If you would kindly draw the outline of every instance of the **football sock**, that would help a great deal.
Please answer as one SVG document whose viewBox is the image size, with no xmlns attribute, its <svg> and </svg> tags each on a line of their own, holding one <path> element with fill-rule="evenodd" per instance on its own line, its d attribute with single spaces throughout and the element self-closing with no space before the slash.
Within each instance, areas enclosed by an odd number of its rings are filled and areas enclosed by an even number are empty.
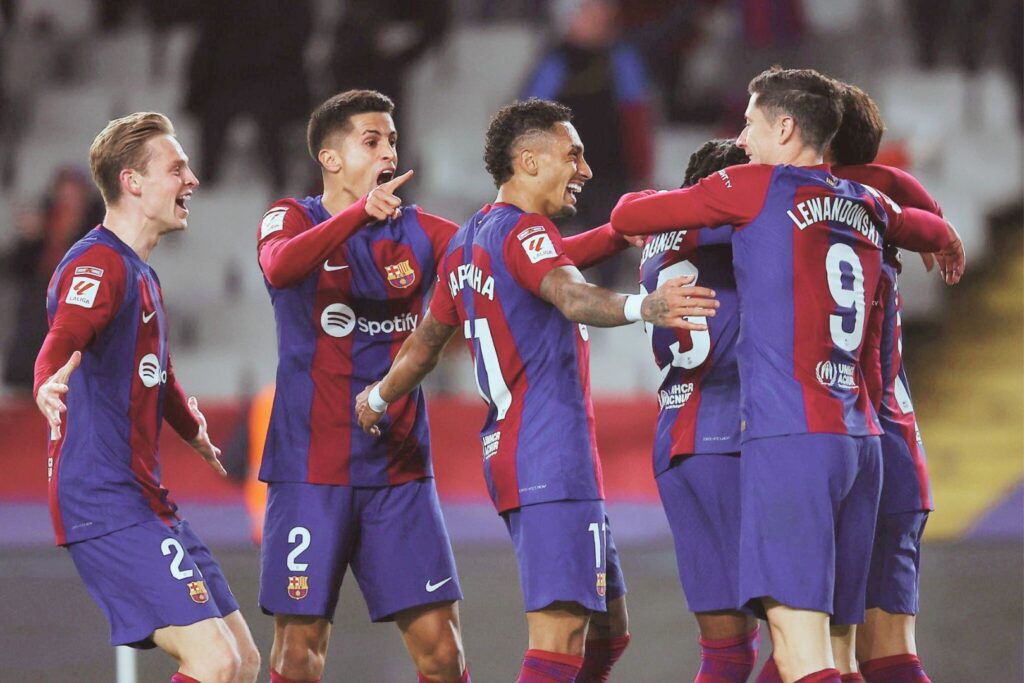
<svg viewBox="0 0 1024 683">
<path fill-rule="evenodd" d="M 752 671 L 757 659 L 759 640 L 759 626 L 750 632 L 743 635 L 725 639 L 708 639 L 701 637 L 699 641 L 701 649 L 701 666 L 693 683 L 744 683 Z"/>
<path fill-rule="evenodd" d="M 841 683 L 841 679 L 840 672 L 836 669 L 832 668 L 822 670 L 808 675 L 801 678 L 795 683 Z"/>
<path fill-rule="evenodd" d="M 776 663 L 774 659 L 773 655 L 769 655 L 756 680 L 756 683 L 783 683 Z"/>
<path fill-rule="evenodd" d="M 573 683 L 577 674 L 583 666 L 584 658 L 580 656 L 530 649 L 525 654 L 517 683 Z"/>
<path fill-rule="evenodd" d="M 427 677 L 417 671 L 417 679 L 418 683 L 444 683 L 443 679 L 436 679 Z M 462 677 L 458 679 L 458 683 L 472 683 L 468 668 L 465 668 Z"/>
<path fill-rule="evenodd" d="M 587 639 L 585 647 L 585 655 L 581 670 L 576 674 L 575 683 L 607 683 L 612 668 L 621 656 L 631 640 L 629 633 L 623 636 L 607 639 Z"/>
<path fill-rule="evenodd" d="M 180 672 L 176 672 L 170 680 L 170 683 L 201 683 L 197 680 Z"/>
<path fill-rule="evenodd" d="M 851 672 L 853 673 L 841 674 L 841 679 L 842 683 L 855 683 L 857 682 L 864 683 L 864 679 L 859 672 Z"/>
<path fill-rule="evenodd" d="M 301 680 L 291 679 L 284 676 L 271 669 L 270 672 L 270 683 L 320 683 L 320 678 L 305 680 Z"/>
<path fill-rule="evenodd" d="M 866 683 L 930 683 L 930 679 L 925 672 L 919 658 L 912 654 L 902 654 L 871 660 L 863 663 L 860 667 Z"/>
</svg>

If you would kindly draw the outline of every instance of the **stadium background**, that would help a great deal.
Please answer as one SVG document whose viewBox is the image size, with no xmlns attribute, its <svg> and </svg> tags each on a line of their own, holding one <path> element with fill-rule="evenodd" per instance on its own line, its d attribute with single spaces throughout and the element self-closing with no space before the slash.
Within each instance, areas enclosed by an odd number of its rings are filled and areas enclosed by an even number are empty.
<svg viewBox="0 0 1024 683">
<path fill-rule="evenodd" d="M 370 4 L 369 25 L 351 20 L 367 3 L 255 0 L 247 3 L 4 0 L 0 2 L 0 249 L 5 283 L 0 292 L 5 383 L 0 403 L 0 680 L 105 681 L 115 679 L 105 623 L 63 552 L 54 548 L 45 505 L 44 425 L 19 377 L 37 350 L 32 341 L 44 297 L 38 269 L 84 217 L 93 198 L 78 193 L 90 141 L 108 119 L 136 110 L 157 110 L 169 114 L 203 184 L 193 200 L 187 234 L 166 238 L 150 262 L 160 272 L 172 326 L 175 367 L 187 391 L 197 394 L 238 478 L 244 478 L 251 397 L 274 379 L 275 337 L 269 304 L 254 256 L 254 228 L 270 200 L 314 189 L 316 169 L 305 153 L 302 114 L 280 122 L 285 175 L 268 174 L 268 151 L 260 126 L 268 110 L 284 112 L 282 100 L 305 88 L 311 105 L 342 87 L 333 64 L 359 58 L 338 48 L 368 26 L 384 27 L 391 47 L 418 44 L 400 65 L 379 55 L 368 67 L 390 95 L 402 84 L 400 168 L 416 168 L 416 178 L 403 196 L 459 223 L 495 193 L 481 163 L 482 138 L 490 114 L 522 91 L 548 47 L 573 23 L 578 0 Z M 936 682 L 1022 680 L 1022 537 L 1024 537 L 1024 255 L 1021 240 L 1021 4 L 1013 0 L 706 0 L 680 3 L 634 0 L 619 14 L 618 37 L 638 46 L 650 73 L 640 93 L 654 122 L 650 180 L 657 188 L 678 186 L 689 153 L 711 135 L 734 136 L 740 129 L 745 80 L 773 62 L 814 67 L 862 86 L 879 101 L 888 126 L 882 155 L 922 180 L 963 235 L 970 266 L 957 290 L 947 290 L 910 258 L 901 284 L 907 308 L 904 347 L 929 459 L 936 504 L 925 539 L 919 652 Z M 616 681 L 685 681 L 696 668 L 696 631 L 678 585 L 669 534 L 656 495 L 648 462 L 657 383 L 645 336 L 638 327 L 596 332 L 591 337 L 598 439 L 605 463 L 610 512 L 631 588 L 629 603 L 635 641 L 616 670 Z M 428 385 L 437 474 L 467 599 L 462 606 L 467 654 L 476 681 L 509 680 L 526 641 L 513 557 L 503 527 L 485 497 L 475 430 L 483 415 L 464 352 L 453 346 Z M 220 481 L 166 429 L 164 442 L 164 480 L 189 519 L 222 561 L 265 656 L 272 640 L 271 621 L 256 606 L 258 552 L 253 545 L 240 481 Z M 414 675 L 393 627 L 371 625 L 351 579 L 345 584 L 324 680 L 410 681 Z M 192 94 L 215 98 L 229 89 L 226 80 L 203 85 L 195 65 L 215 53 L 240 55 L 239 70 L 263 53 L 294 43 L 302 71 L 267 69 L 250 87 L 239 72 L 239 91 L 257 93 L 245 100 L 227 135 L 217 182 L 207 182 L 201 145 L 203 117 L 217 114 L 194 105 Z M 165 680 L 174 669 L 164 654 L 145 653 L 139 657 L 140 680 Z M 622 288 L 632 287 L 636 259 L 596 274 L 599 280 Z M 242 31 L 219 34 L 210 6 L 224 7 Z M 210 46 L 212 35 L 232 35 L 241 42 Z M 259 17 L 277 17 L 269 33 L 259 33 Z M 304 7 L 311 30 L 292 30 Z"/>
</svg>

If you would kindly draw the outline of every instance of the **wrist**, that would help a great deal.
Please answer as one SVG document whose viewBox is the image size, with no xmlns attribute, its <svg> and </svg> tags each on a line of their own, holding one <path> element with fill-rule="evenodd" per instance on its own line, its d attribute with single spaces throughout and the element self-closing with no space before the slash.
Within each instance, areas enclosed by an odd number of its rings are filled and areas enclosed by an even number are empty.
<svg viewBox="0 0 1024 683">
<path fill-rule="evenodd" d="M 390 404 L 382 398 L 380 390 L 381 383 L 377 383 L 371 390 L 367 399 L 367 403 L 371 410 L 378 413 L 384 413 Z"/>
<path fill-rule="evenodd" d="M 637 322 L 642 320 L 642 304 L 645 296 L 641 294 L 626 295 L 623 312 L 627 322 Z"/>
</svg>

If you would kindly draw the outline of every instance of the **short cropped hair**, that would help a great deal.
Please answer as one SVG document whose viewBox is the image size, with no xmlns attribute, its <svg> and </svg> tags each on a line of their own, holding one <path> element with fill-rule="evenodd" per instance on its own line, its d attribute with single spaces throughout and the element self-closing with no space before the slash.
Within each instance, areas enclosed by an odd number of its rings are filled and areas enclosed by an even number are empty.
<svg viewBox="0 0 1024 683">
<path fill-rule="evenodd" d="M 858 165 L 872 163 L 877 155 L 885 128 L 881 113 L 875 101 L 863 90 L 853 84 L 844 84 L 842 97 L 844 108 L 841 124 L 831 142 L 831 153 L 837 165 Z"/>
<path fill-rule="evenodd" d="M 379 112 L 393 115 L 395 105 L 391 99 L 382 93 L 373 90 L 355 89 L 336 94 L 317 107 L 311 114 L 307 128 L 307 142 L 310 155 L 319 163 L 319 153 L 327 137 L 336 132 L 348 133 L 351 129 L 351 117 L 363 113 Z"/>
<path fill-rule="evenodd" d="M 686 169 L 682 188 L 689 187 L 711 174 L 728 167 L 748 163 L 746 152 L 735 144 L 735 139 L 713 139 L 706 142 L 691 155 Z"/>
<path fill-rule="evenodd" d="M 495 184 L 499 188 L 514 175 L 512 159 L 517 143 L 524 137 L 530 134 L 550 131 L 555 124 L 561 122 L 571 122 L 573 115 L 571 109 L 561 103 L 535 98 L 531 98 L 525 101 L 517 101 L 502 108 L 492 117 L 486 134 L 484 156 L 485 165 Z"/>
<path fill-rule="evenodd" d="M 92 176 L 107 206 L 117 203 L 121 196 L 120 173 L 127 168 L 136 169 L 144 173 L 149 161 L 150 153 L 146 146 L 148 139 L 160 135 L 174 135 L 173 123 L 164 115 L 156 112 L 138 112 L 110 121 L 96 137 L 90 147 L 89 160 Z"/>
<path fill-rule="evenodd" d="M 773 66 L 752 79 L 747 90 L 752 95 L 757 95 L 757 105 L 769 119 L 774 120 L 780 115 L 785 114 L 793 118 L 799 130 L 802 141 L 819 152 L 824 152 L 840 124 L 843 108 L 841 86 L 834 80 L 812 69 L 783 69 L 778 66 Z"/>
</svg>

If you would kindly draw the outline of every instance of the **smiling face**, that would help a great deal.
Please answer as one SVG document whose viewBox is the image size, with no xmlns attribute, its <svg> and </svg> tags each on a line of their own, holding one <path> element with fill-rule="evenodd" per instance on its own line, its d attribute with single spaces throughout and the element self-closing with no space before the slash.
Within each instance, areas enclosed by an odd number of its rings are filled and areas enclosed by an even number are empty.
<svg viewBox="0 0 1024 683">
<path fill-rule="evenodd" d="M 537 189 L 543 214 L 550 217 L 570 217 L 576 215 L 577 194 L 582 191 L 584 184 L 594 176 L 584 157 L 584 148 L 577 131 L 571 123 L 564 121 L 555 124 L 550 131 L 545 134 L 537 147 L 538 172 L 537 177 Z"/>
<path fill-rule="evenodd" d="M 151 137 L 146 143 L 148 161 L 143 169 L 126 170 L 133 191 L 139 198 L 145 219 L 157 225 L 158 234 L 185 229 L 189 212 L 186 204 L 199 182 L 189 165 L 189 160 L 178 141 L 171 135 L 164 134 Z"/>
<path fill-rule="evenodd" d="M 745 112 L 745 126 L 738 138 L 736 144 L 746 152 L 751 162 L 759 164 L 777 164 L 781 148 L 783 116 L 776 116 L 773 120 L 766 115 L 764 110 L 757 103 L 758 94 L 752 94 Z"/>
<path fill-rule="evenodd" d="M 391 115 L 383 112 L 368 112 L 350 116 L 348 130 L 340 130 L 328 136 L 320 153 L 320 160 L 326 170 L 336 172 L 341 186 L 357 197 L 364 196 L 379 184 L 389 181 L 395 176 L 398 161 L 397 144 L 398 135 Z"/>
</svg>

